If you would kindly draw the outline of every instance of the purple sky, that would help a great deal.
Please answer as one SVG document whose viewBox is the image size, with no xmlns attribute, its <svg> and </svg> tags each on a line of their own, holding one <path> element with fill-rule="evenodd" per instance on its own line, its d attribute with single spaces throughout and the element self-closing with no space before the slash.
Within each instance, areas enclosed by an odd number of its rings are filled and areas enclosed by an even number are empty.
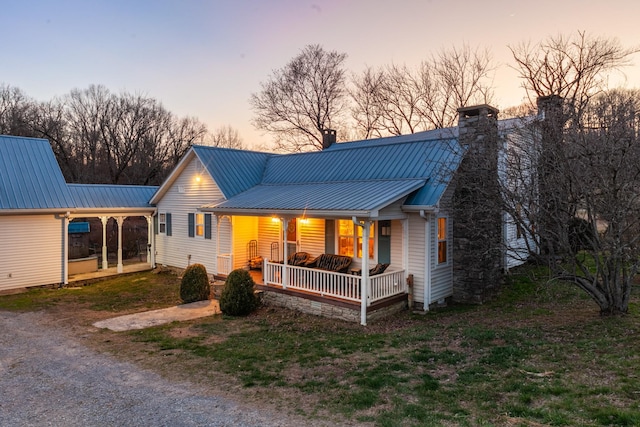
<svg viewBox="0 0 640 427">
<path fill-rule="evenodd" d="M 348 54 L 347 68 L 357 73 L 367 67 L 394 63 L 414 66 L 440 49 L 465 44 L 489 48 L 499 66 L 495 74 L 496 104 L 501 109 L 520 103 L 524 95 L 513 70 L 507 67 L 513 62 L 507 46 L 526 41 L 536 42 L 550 35 L 575 33 L 582 29 L 593 35 L 616 38 L 627 48 L 640 43 L 640 2 L 633 0 L 540 0 L 527 2 L 518 0 L 404 0 L 117 0 L 2 0 L 0 83 L 18 87 L 37 100 L 46 100 L 92 84 L 102 84 L 116 93 L 122 90 L 145 94 L 161 101 L 167 109 L 180 116 L 196 116 L 212 130 L 224 125 L 235 127 L 248 145 L 267 143 L 271 139 L 254 130 L 250 123 L 252 113 L 248 100 L 273 70 L 282 67 L 306 45 L 314 43 Z M 640 87 L 640 56 L 635 55 L 634 66 L 626 70 L 627 87 Z"/>
</svg>

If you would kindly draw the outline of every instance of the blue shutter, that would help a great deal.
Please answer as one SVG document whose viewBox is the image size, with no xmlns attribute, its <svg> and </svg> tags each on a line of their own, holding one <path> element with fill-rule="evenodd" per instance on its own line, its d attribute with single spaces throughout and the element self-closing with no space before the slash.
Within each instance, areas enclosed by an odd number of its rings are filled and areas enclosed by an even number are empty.
<svg viewBox="0 0 640 427">
<path fill-rule="evenodd" d="M 171 222 L 172 217 L 171 213 L 166 213 L 166 234 L 167 236 L 171 236 L 172 234 L 172 220 Z"/>
<path fill-rule="evenodd" d="M 212 215 L 210 214 L 205 214 L 204 217 L 205 222 L 204 223 L 204 235 L 205 239 L 211 239 L 212 237 Z"/>
<path fill-rule="evenodd" d="M 190 237 L 194 237 L 195 235 L 195 214 L 193 213 L 188 213 L 188 236 Z"/>
</svg>

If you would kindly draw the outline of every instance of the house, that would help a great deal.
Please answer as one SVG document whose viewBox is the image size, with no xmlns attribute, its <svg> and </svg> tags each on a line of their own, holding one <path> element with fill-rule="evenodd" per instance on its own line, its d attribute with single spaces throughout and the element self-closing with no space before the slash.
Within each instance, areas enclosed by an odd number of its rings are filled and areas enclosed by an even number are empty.
<svg viewBox="0 0 640 427">
<path fill-rule="evenodd" d="M 203 263 L 212 276 L 224 277 L 236 268 L 259 268 L 259 288 L 268 302 L 308 312 L 367 324 L 372 319 L 407 306 L 424 311 L 451 298 L 462 301 L 482 302 L 499 284 L 504 270 L 524 261 L 526 245 L 514 224 L 490 198 L 499 197 L 497 183 L 505 166 L 505 149 L 513 138 L 531 137 L 517 120 L 498 120 L 496 108 L 484 105 L 459 109 L 459 126 L 408 135 L 336 144 L 334 131 L 326 131 L 323 151 L 291 154 L 275 154 L 193 145 L 160 187 L 66 184 L 47 140 L 0 136 L 0 260 L 0 289 L 68 283 L 69 273 L 68 238 L 69 222 L 76 218 L 99 218 L 103 227 L 102 268 L 107 268 L 106 227 L 110 220 L 118 229 L 118 272 L 122 272 L 123 223 L 130 217 L 145 217 L 148 229 L 148 264 L 185 268 L 192 263 Z"/>
<path fill-rule="evenodd" d="M 122 272 L 122 226 L 127 217 L 144 216 L 151 225 L 155 208 L 147 202 L 158 187 L 94 185 L 78 185 L 66 183 L 48 141 L 43 139 L 8 136 L 0 136 L 0 243 L 0 290 L 5 290 L 32 286 L 66 284 L 69 278 L 68 233 L 69 223 L 75 218 L 98 217 L 102 220 L 104 237 L 108 218 L 114 218 L 117 224 L 119 239 L 117 269 Z M 108 267 L 106 247 L 103 243 L 102 252 L 102 268 Z M 88 261 L 98 267 L 98 259 Z"/>
<path fill-rule="evenodd" d="M 489 150 L 495 154 L 484 180 L 498 180 L 499 154 L 516 126 L 515 122 L 498 123 L 496 110 L 488 105 L 460 109 L 459 127 L 366 141 L 335 143 L 335 132 L 326 132 L 323 151 L 280 155 L 211 147 L 193 146 L 150 200 L 158 208 L 154 230 L 156 263 L 182 268 L 194 263 L 203 263 L 211 274 L 224 276 L 235 268 L 249 268 L 250 259 L 262 258 L 262 279 L 260 286 L 267 301 L 309 312 L 365 322 L 407 304 L 407 292 L 415 309 L 425 310 L 457 294 L 461 299 L 478 301 L 500 281 L 508 257 L 503 243 L 517 244 L 517 237 L 497 204 L 481 209 L 486 203 L 478 196 L 471 210 L 456 205 L 456 193 L 464 181 L 465 163 L 473 153 Z M 340 272 L 316 268 L 308 262 L 325 254 L 332 254 L 352 259 L 349 267 Z M 464 233 L 484 226 L 482 241 L 474 242 Z M 487 182 L 479 182 L 475 185 L 487 187 Z"/>
</svg>

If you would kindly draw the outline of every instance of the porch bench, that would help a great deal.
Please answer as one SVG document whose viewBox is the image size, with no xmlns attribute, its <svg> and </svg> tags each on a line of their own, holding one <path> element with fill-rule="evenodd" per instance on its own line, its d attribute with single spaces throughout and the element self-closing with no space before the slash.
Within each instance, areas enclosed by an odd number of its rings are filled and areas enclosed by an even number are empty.
<svg viewBox="0 0 640 427">
<path fill-rule="evenodd" d="M 333 254 L 321 254 L 321 255 L 312 260 L 308 261 L 305 265 L 305 267 L 322 269 L 323 270 L 336 272 L 343 273 L 347 273 L 349 266 L 351 265 L 352 257 Z"/>
</svg>

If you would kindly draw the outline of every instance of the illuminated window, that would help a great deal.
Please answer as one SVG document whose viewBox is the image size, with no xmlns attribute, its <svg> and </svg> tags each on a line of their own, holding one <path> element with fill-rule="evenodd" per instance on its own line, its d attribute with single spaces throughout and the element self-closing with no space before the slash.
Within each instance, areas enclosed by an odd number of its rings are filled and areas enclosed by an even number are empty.
<svg viewBox="0 0 640 427">
<path fill-rule="evenodd" d="M 160 213 L 158 219 L 159 234 L 160 233 L 165 233 L 166 231 L 166 214 L 164 213 Z"/>
<path fill-rule="evenodd" d="M 338 254 L 353 257 L 355 252 L 357 254 L 357 258 L 362 258 L 362 231 L 363 231 L 362 227 L 355 226 L 351 220 L 338 220 Z M 370 235 L 368 245 L 368 255 L 370 259 L 374 259 L 375 245 L 375 223 L 372 223 L 370 229 Z M 357 228 L 357 234 L 354 232 Z"/>
<path fill-rule="evenodd" d="M 438 264 L 447 263 L 447 218 L 441 217 L 438 220 L 437 225 L 438 247 Z"/>
<path fill-rule="evenodd" d="M 352 221 L 348 220 L 338 220 L 338 254 L 340 255 L 349 256 L 353 257 L 354 253 L 354 225 Z"/>
<path fill-rule="evenodd" d="M 198 212 L 195 216 L 195 230 L 196 236 L 204 236 L 204 214 Z"/>
</svg>

